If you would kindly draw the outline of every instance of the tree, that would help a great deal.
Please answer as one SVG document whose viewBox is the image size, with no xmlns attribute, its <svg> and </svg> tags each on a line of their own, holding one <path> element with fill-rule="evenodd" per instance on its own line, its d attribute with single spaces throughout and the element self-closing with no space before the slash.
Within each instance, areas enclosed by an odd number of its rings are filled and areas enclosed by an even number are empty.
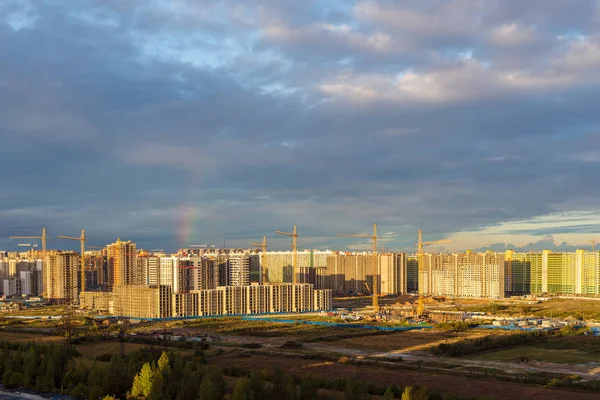
<svg viewBox="0 0 600 400">
<path fill-rule="evenodd" d="M 308 400 L 316 398 L 318 395 L 319 384 L 314 376 L 309 374 L 302 375 L 302 379 L 298 391 L 298 396 L 300 400 Z"/>
<path fill-rule="evenodd" d="M 355 379 L 346 379 L 346 382 L 344 392 L 344 400 L 367 400 L 371 398 L 368 394 L 367 387 L 364 382 L 359 381 Z"/>
<path fill-rule="evenodd" d="M 395 398 L 395 391 L 393 387 L 394 386 L 389 385 L 386 389 L 383 396 L 383 400 L 394 400 Z"/>
<path fill-rule="evenodd" d="M 288 376 L 286 380 L 285 387 L 285 397 L 282 397 L 288 400 L 297 400 L 298 398 L 298 394 L 295 382 L 293 377 L 292 376 Z"/>
<path fill-rule="evenodd" d="M 143 364 L 143 365 L 140 371 L 134 378 L 132 387 L 130 392 L 130 396 L 134 398 L 140 398 L 144 399 L 149 397 L 152 392 L 152 388 L 154 376 L 154 372 L 152 368 L 148 362 Z"/>
<path fill-rule="evenodd" d="M 152 388 L 151 398 L 159 400 L 162 399 L 175 397 L 174 393 L 170 393 L 171 389 L 175 389 L 175 385 L 170 385 L 171 381 L 170 373 L 171 371 L 169 359 L 167 353 L 163 351 L 158 361 L 157 366 L 153 371 Z"/>
<path fill-rule="evenodd" d="M 272 397 L 275 399 L 279 399 L 286 398 L 286 388 L 287 378 L 285 374 L 282 369 L 277 365 L 273 371 L 271 378 L 272 388 Z"/>
<path fill-rule="evenodd" d="M 253 392 L 256 399 L 263 399 L 265 396 L 265 388 L 264 388 L 262 372 L 255 370 L 250 374 L 249 381 Z"/>
<path fill-rule="evenodd" d="M 198 396 L 200 381 L 202 377 L 201 373 L 193 370 L 193 365 L 191 362 L 187 362 L 185 365 L 179 387 L 177 393 L 176 400 L 196 400 Z"/>
<path fill-rule="evenodd" d="M 163 351 L 158 361 L 158 370 L 162 372 L 168 370 L 170 366 L 169 365 L 169 358 L 166 352 Z"/>
<path fill-rule="evenodd" d="M 418 387 L 408 386 L 403 391 L 401 399 L 404 400 L 428 400 L 429 398 L 425 387 Z"/>
<path fill-rule="evenodd" d="M 252 388 L 252 384 L 249 379 L 245 377 L 238 380 L 233 391 L 232 400 L 259 400 L 260 398 L 256 396 Z"/>
<path fill-rule="evenodd" d="M 213 368 L 207 368 L 202 379 L 199 390 L 199 400 L 220 400 L 224 396 L 226 387 L 226 383 L 222 375 L 221 371 Z"/>
</svg>

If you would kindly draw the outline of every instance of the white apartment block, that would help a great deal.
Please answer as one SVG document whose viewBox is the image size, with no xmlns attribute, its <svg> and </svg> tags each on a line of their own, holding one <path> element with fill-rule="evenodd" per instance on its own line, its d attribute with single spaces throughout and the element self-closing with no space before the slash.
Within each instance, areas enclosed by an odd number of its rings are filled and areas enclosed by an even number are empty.
<svg viewBox="0 0 600 400">
<path fill-rule="evenodd" d="M 425 295 L 459 297 L 486 298 L 503 298 L 505 293 L 505 260 L 504 253 L 495 253 L 491 252 L 481 253 L 465 252 L 467 253 L 441 254 L 425 254 L 419 257 L 419 293 Z"/>
<path fill-rule="evenodd" d="M 381 254 L 379 258 L 379 268 L 380 276 L 378 290 L 378 294 L 389 295 L 395 295 L 405 293 L 407 293 L 407 255 L 404 253 L 391 253 L 389 254 Z"/>
<path fill-rule="evenodd" d="M 229 286 L 246 286 L 250 285 L 250 258 L 249 254 L 233 254 L 235 255 L 230 255 L 227 262 L 228 264 L 227 273 L 228 271 L 228 282 L 227 282 Z"/>
</svg>

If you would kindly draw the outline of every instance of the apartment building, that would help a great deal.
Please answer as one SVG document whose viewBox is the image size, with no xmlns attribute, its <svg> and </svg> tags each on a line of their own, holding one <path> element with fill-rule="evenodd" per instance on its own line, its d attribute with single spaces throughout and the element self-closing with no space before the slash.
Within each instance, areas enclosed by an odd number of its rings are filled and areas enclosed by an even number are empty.
<svg viewBox="0 0 600 400">
<path fill-rule="evenodd" d="M 378 288 L 378 293 L 385 295 L 394 295 L 402 293 L 407 293 L 408 289 L 407 282 L 407 255 L 404 253 L 387 253 L 379 255 L 379 270 L 380 276 Z"/>
<path fill-rule="evenodd" d="M 568 294 L 595 295 L 600 294 L 600 253 L 581 250 L 574 252 L 553 252 L 549 250 L 535 253 L 531 252 L 519 253 L 510 250 L 506 252 L 507 284 L 507 291 L 516 294 L 540 294 L 544 293 L 553 294 Z"/>
<path fill-rule="evenodd" d="M 227 261 L 228 265 L 228 277 L 227 286 L 246 286 L 250 285 L 250 258 L 249 254 L 245 253 L 246 254 L 236 254 L 230 255 Z"/>
<path fill-rule="evenodd" d="M 215 289 L 219 284 L 219 280 L 217 262 L 214 258 L 203 256 L 191 256 L 190 259 L 193 267 L 192 272 L 192 290 Z"/>
<path fill-rule="evenodd" d="M 294 271 L 292 271 L 293 261 L 293 251 L 268 251 L 265 255 L 265 259 L 268 277 L 268 281 L 272 283 L 289 283 L 293 282 Z M 297 269 L 296 274 L 300 274 L 302 270 L 306 274 L 307 269 L 318 268 L 327 268 L 327 257 L 333 253 L 330 251 L 305 250 L 297 252 Z M 309 278 L 303 278 L 298 275 L 296 280 L 299 282 L 303 279 Z M 258 259 L 262 269 L 262 257 L 258 257 Z"/>
<path fill-rule="evenodd" d="M 173 293 L 172 302 L 173 317 L 205 316 L 212 315 L 229 315 L 310 311 L 331 309 L 331 290 L 315 290 L 311 284 L 287 284 L 277 284 L 219 287 L 215 289 L 192 291 L 188 293 Z"/>
<path fill-rule="evenodd" d="M 172 290 L 170 286 L 123 285 L 118 285 L 113 288 L 109 302 L 109 313 L 118 316 L 126 316 L 140 318 L 164 318 L 171 317 L 172 313 Z M 84 306 L 89 308 L 95 304 L 86 303 Z M 84 296 L 85 300 L 88 301 L 88 297 Z"/>
<path fill-rule="evenodd" d="M 119 237 L 115 243 L 110 244 L 106 247 L 108 268 L 108 288 L 119 285 L 130 285 L 139 283 L 141 279 L 137 274 L 138 270 L 137 259 L 137 253 L 136 244 L 129 241 L 121 241 Z"/>
<path fill-rule="evenodd" d="M 420 258 L 418 287 L 420 293 L 425 295 L 459 297 L 490 298 L 503 298 L 505 294 L 505 280 L 504 273 L 505 267 L 504 254 L 491 252 L 481 253 L 468 252 L 463 253 L 445 254 L 423 254 Z"/>
<path fill-rule="evenodd" d="M 78 299 L 78 294 L 80 290 L 78 279 L 79 275 L 80 258 L 79 253 L 72 251 L 63 252 L 53 251 L 47 257 L 44 274 L 44 298 L 56 301 L 74 301 Z"/>
</svg>

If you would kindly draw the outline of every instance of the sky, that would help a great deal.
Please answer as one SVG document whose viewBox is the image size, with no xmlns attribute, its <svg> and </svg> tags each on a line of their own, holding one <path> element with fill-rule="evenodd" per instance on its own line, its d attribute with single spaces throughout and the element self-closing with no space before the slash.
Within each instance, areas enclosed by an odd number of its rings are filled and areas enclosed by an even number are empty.
<svg viewBox="0 0 600 400">
<path fill-rule="evenodd" d="M 316 1 L 84 0 L 54 1 L 0 0 L 0 249 L 16 250 L 14 234 L 38 234 L 45 225 L 53 248 L 77 248 L 78 243 L 59 241 L 57 235 L 77 236 L 84 228 L 90 245 L 104 245 L 119 238 L 136 242 L 138 247 L 174 250 L 193 243 L 242 248 L 267 236 L 270 249 L 289 249 L 291 240 L 273 232 L 298 227 L 300 248 L 369 249 L 369 239 L 335 237 L 335 233 L 369 233 L 377 222 L 384 249 L 413 251 L 419 227 L 426 241 L 451 240 L 442 250 L 570 248 L 589 246 L 589 240 L 600 237 L 600 113 L 600 0 L 527 0 Z"/>
</svg>

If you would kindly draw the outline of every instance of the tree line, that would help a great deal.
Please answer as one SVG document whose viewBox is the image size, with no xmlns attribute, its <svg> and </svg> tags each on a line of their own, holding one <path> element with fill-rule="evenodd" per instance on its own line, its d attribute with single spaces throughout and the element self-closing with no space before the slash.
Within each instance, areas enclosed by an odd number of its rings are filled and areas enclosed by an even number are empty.
<svg viewBox="0 0 600 400">
<path fill-rule="evenodd" d="M 444 396 L 428 392 L 424 387 L 398 387 L 393 385 L 385 387 L 369 384 L 353 377 L 345 379 L 326 379 L 308 374 L 298 376 L 287 373 L 279 368 L 257 370 L 249 372 L 235 366 L 220 368 L 208 363 L 203 350 L 199 348 L 189 353 L 173 351 L 165 352 L 151 346 L 124 355 L 114 354 L 106 361 L 84 361 L 75 349 L 65 345 L 30 343 L 15 343 L 0 341 L 0 379 L 7 388 L 27 388 L 43 392 L 62 393 L 73 397 L 94 400 L 121 398 L 144 400 L 172 399 L 177 400 L 264 400 L 276 399 L 297 400 L 322 399 L 330 398 L 319 389 L 342 391 L 344 400 L 367 400 L 372 395 L 382 396 L 386 400 L 394 399 L 411 400 L 459 400 L 454 396 Z"/>
</svg>

